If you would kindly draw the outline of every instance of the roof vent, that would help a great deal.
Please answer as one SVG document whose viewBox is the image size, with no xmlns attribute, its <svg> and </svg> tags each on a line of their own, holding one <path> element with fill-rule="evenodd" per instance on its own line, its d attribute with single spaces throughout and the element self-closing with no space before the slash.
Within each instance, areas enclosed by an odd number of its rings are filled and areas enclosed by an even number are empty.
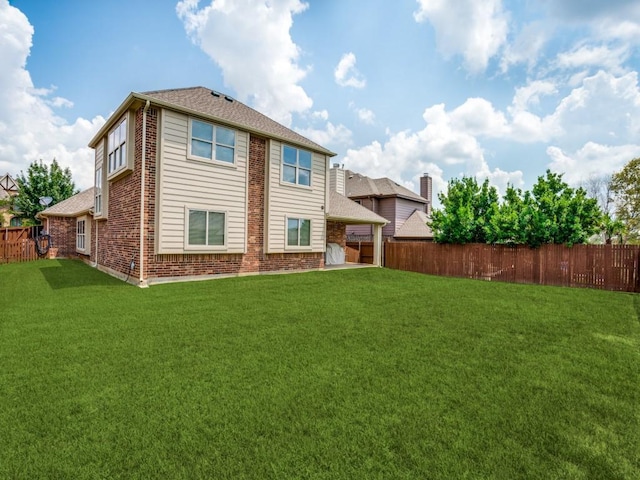
<svg viewBox="0 0 640 480">
<path fill-rule="evenodd" d="M 211 93 L 214 97 L 220 97 L 220 94 L 212 90 Z"/>
<path fill-rule="evenodd" d="M 233 99 L 231 97 L 227 96 L 223 97 L 229 102 L 233 102 Z"/>
</svg>

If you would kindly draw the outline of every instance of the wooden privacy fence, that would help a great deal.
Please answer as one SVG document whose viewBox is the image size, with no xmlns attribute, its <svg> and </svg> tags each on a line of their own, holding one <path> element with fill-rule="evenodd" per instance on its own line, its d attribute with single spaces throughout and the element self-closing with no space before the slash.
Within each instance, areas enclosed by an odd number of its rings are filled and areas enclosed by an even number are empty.
<svg viewBox="0 0 640 480">
<path fill-rule="evenodd" d="M 0 263 L 21 262 L 35 260 L 39 258 L 35 241 L 33 240 L 38 234 L 40 227 L 13 227 L 9 228 L 0 228 Z"/>
<path fill-rule="evenodd" d="M 524 246 L 513 246 L 478 244 L 457 245 L 413 242 L 387 242 L 385 246 L 384 263 L 386 267 L 428 274 L 520 283 L 576 287 L 583 287 L 632 292 L 640 292 L 640 245 L 577 245 L 570 247 L 559 245 L 545 245 L 535 249 Z"/>
</svg>

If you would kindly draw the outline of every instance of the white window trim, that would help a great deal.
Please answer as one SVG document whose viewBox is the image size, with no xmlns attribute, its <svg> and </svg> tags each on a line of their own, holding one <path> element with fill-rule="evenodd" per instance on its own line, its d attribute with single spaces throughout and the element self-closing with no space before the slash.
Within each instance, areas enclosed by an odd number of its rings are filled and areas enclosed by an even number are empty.
<svg viewBox="0 0 640 480">
<path fill-rule="evenodd" d="M 189 117 L 188 122 L 187 151 L 187 159 L 211 165 L 212 164 L 229 168 L 237 168 L 238 158 L 238 132 L 236 129 L 214 123 L 210 121 L 192 117 Z M 192 125 L 194 120 L 211 125 L 213 129 L 212 152 L 213 158 L 202 157 L 192 153 L 191 149 L 192 141 Z M 215 141 L 215 131 L 218 127 L 233 131 L 234 133 L 233 162 L 228 162 L 221 160 L 215 159 L 215 148 L 217 144 Z M 220 144 L 224 146 L 229 147 L 228 145 Z"/>
<path fill-rule="evenodd" d="M 228 226 L 229 218 L 228 211 L 213 209 L 207 207 L 189 206 L 184 206 L 184 250 L 190 253 L 208 253 L 225 252 L 228 248 Z M 224 215 L 224 243 L 221 245 L 189 245 L 189 211 L 203 211 L 207 213 L 219 213 Z"/>
<path fill-rule="evenodd" d="M 313 182 L 313 167 L 314 155 L 312 151 L 288 144 L 282 143 L 280 149 L 280 184 L 283 185 L 303 189 L 312 190 Z M 309 185 L 301 184 L 297 182 L 298 176 L 298 171 L 301 167 L 297 165 L 295 166 L 296 172 L 296 182 L 290 182 L 285 180 L 284 177 L 285 162 L 284 161 L 284 151 L 285 147 L 293 148 L 298 151 L 302 150 L 311 154 L 311 165 L 310 169 L 302 168 L 309 171 Z M 292 168 L 292 165 L 286 165 Z"/>
<path fill-rule="evenodd" d="M 134 152 L 135 136 L 135 117 L 128 112 L 122 116 L 114 126 L 110 129 L 105 138 L 105 150 L 103 164 L 103 176 L 106 174 L 106 180 L 113 180 L 128 173 L 133 172 L 135 151 Z M 110 170 L 111 166 L 109 144 L 109 137 L 125 120 L 127 123 L 125 131 L 126 135 L 124 147 L 126 154 L 125 163 L 114 170 Z"/>
<path fill-rule="evenodd" d="M 96 168 L 95 173 L 95 184 L 94 207 L 94 214 L 99 217 L 102 213 L 102 177 L 104 174 L 102 164 Z M 98 177 L 98 172 L 101 174 Z"/>
<path fill-rule="evenodd" d="M 293 215 L 285 217 L 284 226 L 285 233 L 284 238 L 284 245 L 285 251 L 292 251 L 305 252 L 313 250 L 313 225 L 314 223 L 312 219 L 301 216 L 296 216 Z M 308 220 L 310 225 L 309 245 L 288 245 L 288 226 L 289 220 Z M 300 235 L 299 226 L 298 229 L 298 240 L 299 242 Z"/>
<path fill-rule="evenodd" d="M 89 255 L 91 250 L 91 225 L 89 219 L 87 215 L 80 217 L 76 217 L 76 227 L 75 231 L 76 243 L 76 252 L 87 255 Z M 83 223 L 83 232 L 81 233 L 78 232 L 78 228 L 81 223 Z M 80 241 L 81 237 L 82 239 L 83 246 L 80 246 Z"/>
</svg>

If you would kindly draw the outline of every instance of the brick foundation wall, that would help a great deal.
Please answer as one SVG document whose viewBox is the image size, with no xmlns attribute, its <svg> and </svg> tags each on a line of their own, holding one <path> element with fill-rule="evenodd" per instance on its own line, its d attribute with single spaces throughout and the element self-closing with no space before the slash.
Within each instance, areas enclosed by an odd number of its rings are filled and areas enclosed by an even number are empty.
<svg viewBox="0 0 640 480">
<path fill-rule="evenodd" d="M 327 243 L 335 243 L 339 245 L 343 248 L 346 246 L 346 224 L 339 222 L 331 221 L 327 221 Z"/>
</svg>

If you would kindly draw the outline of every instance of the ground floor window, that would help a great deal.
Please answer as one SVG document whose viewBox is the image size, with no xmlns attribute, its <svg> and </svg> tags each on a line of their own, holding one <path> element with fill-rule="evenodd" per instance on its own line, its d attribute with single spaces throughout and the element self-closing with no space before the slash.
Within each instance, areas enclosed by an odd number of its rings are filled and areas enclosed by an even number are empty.
<svg viewBox="0 0 640 480">
<path fill-rule="evenodd" d="M 225 213 L 205 210 L 190 210 L 188 212 L 188 238 L 187 242 L 189 246 L 221 246 L 225 245 Z"/>
<path fill-rule="evenodd" d="M 311 222 L 309 219 L 289 218 L 287 220 L 287 246 L 310 246 L 311 234 Z"/>
<path fill-rule="evenodd" d="M 86 220 L 77 220 L 76 241 L 76 249 L 83 251 L 86 249 Z"/>
</svg>

